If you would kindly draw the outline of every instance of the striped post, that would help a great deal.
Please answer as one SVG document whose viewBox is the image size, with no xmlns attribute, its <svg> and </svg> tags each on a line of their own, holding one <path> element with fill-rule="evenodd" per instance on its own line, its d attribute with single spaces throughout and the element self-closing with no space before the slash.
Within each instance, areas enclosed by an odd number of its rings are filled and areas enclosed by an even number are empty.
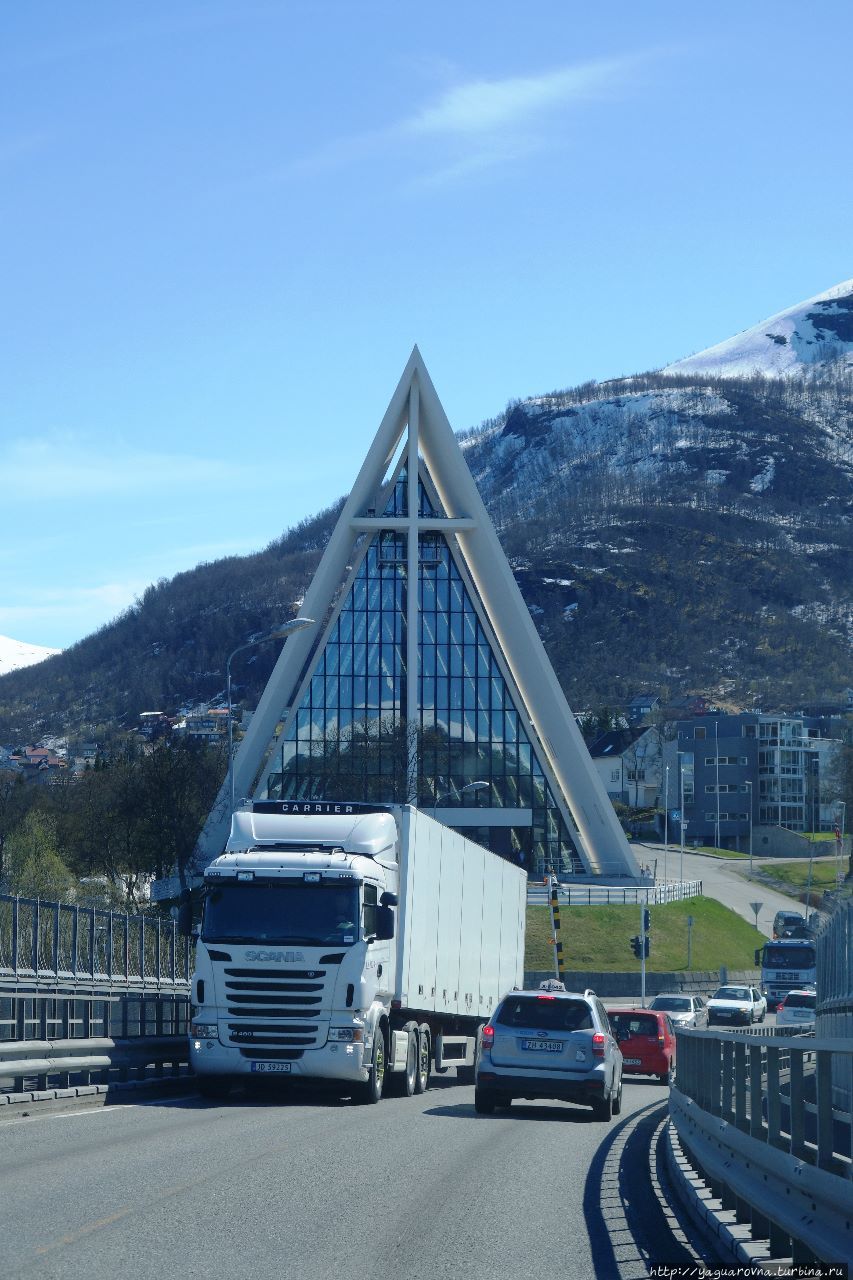
<svg viewBox="0 0 853 1280">
<path fill-rule="evenodd" d="M 556 882 L 552 882 L 551 887 L 550 904 L 554 949 L 555 970 L 556 978 L 562 981 L 565 973 L 565 965 L 560 934 L 560 911 L 558 897 L 558 886 Z"/>
</svg>

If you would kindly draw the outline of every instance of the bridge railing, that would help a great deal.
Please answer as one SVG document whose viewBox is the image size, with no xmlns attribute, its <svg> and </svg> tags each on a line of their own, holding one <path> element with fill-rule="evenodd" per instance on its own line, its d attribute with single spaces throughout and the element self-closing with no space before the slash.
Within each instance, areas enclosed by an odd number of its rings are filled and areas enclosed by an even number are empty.
<svg viewBox="0 0 853 1280">
<path fill-rule="evenodd" d="M 853 1256 L 851 1130 L 850 1105 L 833 1078 L 849 1078 L 853 1056 L 853 1040 L 809 1037 L 745 1036 L 739 1032 L 677 1031 L 677 1079 L 670 1098 L 670 1113 L 683 1151 L 722 1201 L 723 1208 L 734 1209 L 740 1222 L 749 1221 L 755 1238 L 769 1239 L 772 1257 L 792 1254 L 799 1261 L 843 1262 Z"/>
<path fill-rule="evenodd" d="M 691 881 L 669 881 L 652 884 L 624 886 L 587 884 L 569 884 L 561 883 L 558 887 L 559 898 L 562 903 L 572 905 L 613 905 L 636 904 L 655 905 L 702 895 L 702 880 Z M 528 900 L 532 902 L 536 900 L 547 901 L 550 890 L 544 882 L 533 879 L 528 882 Z"/>
<path fill-rule="evenodd" d="M 178 933 L 175 921 L 156 915 L 132 914 L 0 894 L 0 981 L 56 982 L 85 980 L 91 983 L 139 988 L 186 987 L 189 981 L 191 960 L 189 940 Z"/>
</svg>

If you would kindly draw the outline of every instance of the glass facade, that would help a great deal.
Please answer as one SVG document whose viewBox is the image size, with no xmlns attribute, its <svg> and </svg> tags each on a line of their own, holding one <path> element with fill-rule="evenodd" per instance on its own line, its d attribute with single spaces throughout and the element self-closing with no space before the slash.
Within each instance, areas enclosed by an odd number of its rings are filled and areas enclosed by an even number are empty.
<svg viewBox="0 0 853 1280">
<path fill-rule="evenodd" d="M 480 809 L 477 826 L 458 826 L 470 837 L 533 871 L 583 869 L 512 695 L 443 533 L 423 532 L 419 535 L 417 707 L 407 706 L 406 623 L 409 590 L 405 531 L 381 530 L 372 539 L 314 671 L 305 696 L 286 733 L 276 746 L 276 758 L 267 781 L 267 796 L 282 799 L 341 799 L 415 803 L 421 807 Z M 396 482 L 383 516 L 406 515 L 405 471 Z M 419 481 L 421 516 L 439 516 Z"/>
</svg>

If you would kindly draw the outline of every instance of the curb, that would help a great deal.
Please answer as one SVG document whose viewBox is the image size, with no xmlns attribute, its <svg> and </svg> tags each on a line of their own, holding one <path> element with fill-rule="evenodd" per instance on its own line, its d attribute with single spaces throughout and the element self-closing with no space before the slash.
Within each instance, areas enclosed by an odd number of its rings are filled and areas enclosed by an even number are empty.
<svg viewBox="0 0 853 1280">
<path fill-rule="evenodd" d="M 96 1097 L 101 1097 L 105 1103 L 121 1098 L 131 1098 L 137 1094 L 193 1089 L 196 1083 L 196 1077 L 184 1071 L 177 1075 L 160 1077 L 148 1080 L 130 1081 L 84 1085 L 0 1094 L 0 1119 L 13 1116 L 21 1106 Z"/>
<path fill-rule="evenodd" d="M 767 1241 L 754 1241 L 748 1224 L 737 1223 L 734 1210 L 723 1208 L 720 1200 L 714 1197 L 702 1178 L 693 1168 L 683 1152 L 673 1124 L 670 1119 L 665 1126 L 663 1136 L 666 1165 L 674 1191 L 697 1227 L 712 1240 L 714 1248 L 722 1257 L 756 1276 L 778 1277 L 780 1265 L 792 1263 L 791 1259 L 771 1258 Z"/>
</svg>

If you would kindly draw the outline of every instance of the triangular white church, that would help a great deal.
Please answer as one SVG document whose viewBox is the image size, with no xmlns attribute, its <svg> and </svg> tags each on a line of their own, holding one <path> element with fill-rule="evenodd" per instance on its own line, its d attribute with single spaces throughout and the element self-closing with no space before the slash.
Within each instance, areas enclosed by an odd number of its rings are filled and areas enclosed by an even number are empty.
<svg viewBox="0 0 853 1280">
<path fill-rule="evenodd" d="M 233 762 L 235 796 L 291 800 L 350 800 L 413 803 L 536 874 L 549 869 L 635 879 L 638 866 L 592 763 L 417 347 L 413 351 L 299 611 L 317 624 L 289 636 Z M 229 788 L 225 785 L 204 828 L 194 860 L 198 869 L 223 849 L 230 825 Z"/>
</svg>

